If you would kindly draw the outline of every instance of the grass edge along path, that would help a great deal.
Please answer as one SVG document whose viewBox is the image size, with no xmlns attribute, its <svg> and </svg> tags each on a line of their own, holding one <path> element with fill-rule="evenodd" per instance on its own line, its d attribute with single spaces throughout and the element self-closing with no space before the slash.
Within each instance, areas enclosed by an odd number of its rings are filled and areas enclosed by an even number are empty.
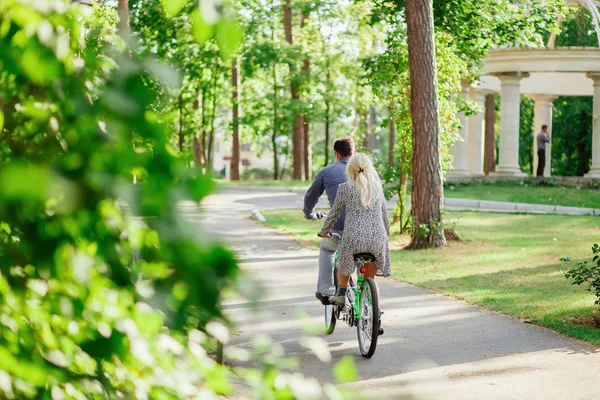
<svg viewBox="0 0 600 400">
<path fill-rule="evenodd" d="M 589 182 L 585 185 L 561 185 L 549 183 L 545 186 L 540 183 L 534 185 L 535 181 L 486 181 L 482 182 L 468 182 L 464 183 L 454 182 L 445 182 L 444 193 L 446 197 L 451 198 L 520 203 L 600 209 L 600 189 L 594 182 Z"/>
<path fill-rule="evenodd" d="M 594 305 L 594 296 L 582 287 L 574 286 L 563 276 L 569 266 L 559 261 L 561 256 L 571 256 L 574 262 L 591 258 L 591 247 L 600 234 L 600 218 L 592 216 L 539 215 L 529 214 L 500 214 L 480 212 L 447 212 L 448 216 L 458 233 L 465 239 L 465 243 L 452 243 L 446 248 L 417 251 L 400 250 L 409 241 L 407 236 L 400 236 L 395 231 L 391 239 L 393 279 L 440 293 L 542 326 L 577 339 L 600 345 L 600 330 L 594 324 L 593 317 L 600 314 L 600 308 Z M 262 224 L 290 235 L 304 245 L 318 249 L 317 233 L 321 223 L 304 220 L 297 210 L 263 211 L 267 221 Z"/>
<path fill-rule="evenodd" d="M 498 201 L 516 203 L 574 207 L 600 209 L 600 189 L 586 186 L 563 185 L 547 186 L 533 186 L 527 181 L 486 181 L 482 182 L 461 183 L 457 182 L 446 182 L 444 191 L 446 198 L 493 201 Z M 214 179 L 217 186 L 227 187 L 246 186 L 277 188 L 284 190 L 294 189 L 307 190 L 311 183 L 307 181 L 281 180 L 276 181 L 270 180 L 251 180 L 231 181 L 220 179 Z"/>
<path fill-rule="evenodd" d="M 231 186 L 235 187 L 238 186 L 243 186 L 266 187 L 286 189 L 308 189 L 312 182 L 307 181 L 289 180 L 248 180 L 232 181 L 224 179 L 214 179 L 215 184 L 218 186 L 224 186 L 222 187 Z"/>
</svg>

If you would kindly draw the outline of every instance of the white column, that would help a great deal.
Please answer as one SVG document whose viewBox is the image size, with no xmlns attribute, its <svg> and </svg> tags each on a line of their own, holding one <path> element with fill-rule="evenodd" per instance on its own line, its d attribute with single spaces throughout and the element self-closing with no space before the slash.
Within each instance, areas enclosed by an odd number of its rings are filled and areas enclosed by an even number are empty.
<svg viewBox="0 0 600 400">
<path fill-rule="evenodd" d="M 593 91 L 594 95 L 593 102 L 593 122 L 592 145 L 592 165 L 590 171 L 584 176 L 590 178 L 600 178 L 600 73 L 588 73 L 587 77 L 593 80 Z"/>
<path fill-rule="evenodd" d="M 469 127 L 468 126 L 469 122 L 464 112 L 459 112 L 457 116 L 461 123 L 461 127 L 459 133 L 460 138 L 457 139 L 452 145 L 450 149 L 450 153 L 453 157 L 452 165 L 452 169 L 448 171 L 447 176 L 453 178 L 462 178 L 471 176 L 468 169 L 468 156 L 467 152 Z M 469 86 L 465 85 L 464 84 L 460 93 L 460 97 L 466 100 L 469 96 Z"/>
<path fill-rule="evenodd" d="M 531 95 L 530 98 L 535 102 L 534 115 L 533 140 L 533 175 L 536 176 L 538 161 L 537 134 L 540 132 L 543 125 L 547 125 L 550 138 L 552 137 L 552 121 L 553 109 L 552 102 L 559 97 L 558 96 L 546 95 Z M 546 163 L 544 167 L 544 176 L 549 177 L 551 174 L 551 141 L 546 146 L 545 157 L 546 155 Z"/>
<path fill-rule="evenodd" d="M 500 130 L 499 157 L 499 164 L 494 175 L 499 176 L 527 176 L 520 170 L 519 163 L 519 140 L 520 106 L 520 80 L 530 74 L 515 72 L 513 73 L 503 73 L 495 75 L 501 80 Z"/>
<path fill-rule="evenodd" d="M 485 131 L 485 97 L 487 93 L 486 91 L 480 89 L 472 88 L 470 91 L 471 100 L 475 102 L 480 107 L 482 111 L 470 117 L 468 124 L 468 169 L 472 176 L 477 177 L 484 176 L 484 153 Z"/>
</svg>

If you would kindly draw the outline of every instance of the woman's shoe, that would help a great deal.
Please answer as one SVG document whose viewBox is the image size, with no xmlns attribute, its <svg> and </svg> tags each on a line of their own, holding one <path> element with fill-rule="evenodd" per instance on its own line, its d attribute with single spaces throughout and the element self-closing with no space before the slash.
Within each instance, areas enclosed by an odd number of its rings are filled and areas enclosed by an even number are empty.
<svg viewBox="0 0 600 400">
<path fill-rule="evenodd" d="M 329 300 L 330 304 L 341 306 L 345 306 L 345 302 L 346 296 L 344 293 L 344 295 L 336 296 L 329 297 Z"/>
</svg>

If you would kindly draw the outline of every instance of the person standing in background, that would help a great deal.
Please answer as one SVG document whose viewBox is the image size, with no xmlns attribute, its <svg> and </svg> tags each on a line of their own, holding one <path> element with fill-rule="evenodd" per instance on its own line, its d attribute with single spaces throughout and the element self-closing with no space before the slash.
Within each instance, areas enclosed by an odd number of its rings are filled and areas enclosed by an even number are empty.
<svg viewBox="0 0 600 400">
<path fill-rule="evenodd" d="M 544 177 L 544 168 L 546 164 L 546 151 L 547 145 L 550 141 L 549 135 L 547 129 L 547 125 L 542 125 L 541 130 L 537 136 L 537 150 L 538 156 L 537 177 Z"/>
</svg>

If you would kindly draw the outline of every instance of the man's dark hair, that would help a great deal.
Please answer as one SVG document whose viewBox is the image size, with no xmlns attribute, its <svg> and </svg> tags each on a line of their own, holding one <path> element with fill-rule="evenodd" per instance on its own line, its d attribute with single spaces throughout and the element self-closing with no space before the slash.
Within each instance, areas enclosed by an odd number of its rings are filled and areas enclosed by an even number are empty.
<svg viewBox="0 0 600 400">
<path fill-rule="evenodd" d="M 548 126 L 544 124 L 544 126 L 543 124 L 541 128 L 542 130 L 547 129 Z"/>
<path fill-rule="evenodd" d="M 354 151 L 355 145 L 353 138 L 348 136 L 348 137 L 339 138 L 335 140 L 334 145 L 334 151 L 338 153 L 344 157 L 348 157 L 352 155 Z"/>
</svg>

